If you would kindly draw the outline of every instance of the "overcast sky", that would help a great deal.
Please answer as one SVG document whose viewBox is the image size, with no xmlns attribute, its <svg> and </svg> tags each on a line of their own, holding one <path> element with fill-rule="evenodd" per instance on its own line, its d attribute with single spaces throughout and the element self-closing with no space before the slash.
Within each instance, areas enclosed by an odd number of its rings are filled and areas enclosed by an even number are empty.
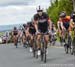
<svg viewBox="0 0 75 67">
<path fill-rule="evenodd" d="M 33 16 L 36 12 L 36 7 L 38 7 L 40 5 L 45 9 L 49 7 L 50 3 L 50 0 L 0 0 L 0 25 L 8 25 L 13 24 L 26 23 L 28 21 L 30 21 Z"/>
</svg>

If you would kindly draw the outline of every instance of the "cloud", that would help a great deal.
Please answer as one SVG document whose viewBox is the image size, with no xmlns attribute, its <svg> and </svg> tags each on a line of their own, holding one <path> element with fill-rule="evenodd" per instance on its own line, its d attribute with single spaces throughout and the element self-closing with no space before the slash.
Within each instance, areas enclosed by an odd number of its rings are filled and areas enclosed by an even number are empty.
<svg viewBox="0 0 75 67">
<path fill-rule="evenodd" d="M 35 7 L 37 6 L 7 6 L 9 7 L 4 7 L 0 8 L 0 25 L 4 25 L 13 24 L 26 23 L 26 22 L 31 20 L 31 18 L 36 11 Z"/>
<path fill-rule="evenodd" d="M 0 4 L 1 6 L 12 5 L 28 5 L 31 1 L 31 3 L 35 1 L 33 0 L 0 0 Z"/>
<path fill-rule="evenodd" d="M 13 24 L 26 23 L 28 21 L 30 21 L 33 16 L 36 12 L 36 6 L 37 8 L 40 4 L 44 9 L 48 8 L 49 4 L 49 0 L 0 0 L 0 6 L 1 4 L 0 9 L 0 25 L 8 25 Z"/>
</svg>

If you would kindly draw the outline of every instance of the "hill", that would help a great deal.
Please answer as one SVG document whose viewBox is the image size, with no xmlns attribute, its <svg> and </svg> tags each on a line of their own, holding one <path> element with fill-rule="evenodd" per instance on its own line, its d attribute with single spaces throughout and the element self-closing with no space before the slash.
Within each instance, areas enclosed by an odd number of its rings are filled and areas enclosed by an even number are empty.
<svg viewBox="0 0 75 67">
<path fill-rule="evenodd" d="M 21 24 L 14 24 L 12 25 L 1 25 L 0 28 L 0 32 L 11 31 L 16 25 L 17 28 L 21 28 L 19 27 L 23 25 Z"/>
</svg>

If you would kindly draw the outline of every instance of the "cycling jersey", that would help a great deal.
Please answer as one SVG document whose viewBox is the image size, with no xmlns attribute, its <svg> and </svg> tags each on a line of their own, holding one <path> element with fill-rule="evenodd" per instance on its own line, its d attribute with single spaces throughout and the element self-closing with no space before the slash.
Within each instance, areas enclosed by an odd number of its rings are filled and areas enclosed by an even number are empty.
<svg viewBox="0 0 75 67">
<path fill-rule="evenodd" d="M 41 17 L 40 15 L 39 17 L 39 14 L 35 14 L 34 16 L 34 20 L 37 21 L 38 21 L 38 28 L 39 32 L 43 32 L 44 33 L 48 31 L 48 20 L 49 18 L 47 14 L 43 12 Z"/>
<path fill-rule="evenodd" d="M 29 27 L 29 33 L 33 35 L 34 33 L 35 35 L 36 30 L 34 26 L 33 27 L 32 22 Z"/>
<path fill-rule="evenodd" d="M 13 35 L 17 35 L 18 34 L 18 30 L 13 30 Z"/>
<path fill-rule="evenodd" d="M 25 30 L 27 29 L 23 28 L 22 31 L 23 29 L 23 35 L 25 35 Z"/>
<path fill-rule="evenodd" d="M 62 19 L 63 25 L 66 29 L 68 29 L 70 25 L 70 16 L 66 16 L 66 18 Z"/>
<path fill-rule="evenodd" d="M 62 19 L 62 22 L 65 23 L 69 23 L 70 21 L 70 16 L 66 16 L 66 18 Z"/>
</svg>

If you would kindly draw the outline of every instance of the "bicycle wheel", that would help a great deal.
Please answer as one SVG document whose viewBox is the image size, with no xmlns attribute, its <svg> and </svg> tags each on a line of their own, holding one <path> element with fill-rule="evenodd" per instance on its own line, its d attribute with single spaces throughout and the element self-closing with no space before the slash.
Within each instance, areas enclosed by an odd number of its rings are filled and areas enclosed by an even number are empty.
<svg viewBox="0 0 75 67">
<path fill-rule="evenodd" d="M 36 57 L 36 52 L 37 50 L 36 45 L 36 41 L 33 40 L 33 56 Z"/>
<path fill-rule="evenodd" d="M 68 52 L 69 50 L 71 55 L 71 51 L 72 41 L 71 37 L 68 33 Z"/>
<path fill-rule="evenodd" d="M 55 34 L 53 37 L 53 46 L 55 46 L 56 40 Z"/>
<path fill-rule="evenodd" d="M 43 61 L 43 51 L 41 49 L 41 61 Z"/>
<path fill-rule="evenodd" d="M 72 44 L 71 46 L 72 43 L 70 39 L 68 43 L 69 45 L 70 55 L 72 51 L 71 49 L 73 48 L 71 48 Z"/>
<path fill-rule="evenodd" d="M 75 57 L 75 44 L 73 47 L 73 54 Z"/>
<path fill-rule="evenodd" d="M 62 36 L 60 41 L 61 45 L 62 47 L 64 42 L 65 44 L 65 40 Z"/>
<path fill-rule="evenodd" d="M 75 57 L 75 46 L 73 46 L 72 50 L 71 55 L 74 55 Z"/>
<path fill-rule="evenodd" d="M 46 51 L 47 47 L 46 47 L 47 45 L 44 40 L 44 63 L 46 63 L 46 58 L 47 60 L 46 55 Z"/>
<path fill-rule="evenodd" d="M 44 49 L 44 63 L 46 63 L 46 49 Z"/>
<path fill-rule="evenodd" d="M 41 43 L 41 61 L 43 61 L 44 57 L 44 43 L 42 38 Z"/>
<path fill-rule="evenodd" d="M 14 44 L 16 47 L 17 49 L 18 44 L 17 40 L 15 40 Z"/>
<path fill-rule="evenodd" d="M 65 44 L 64 46 L 66 54 L 68 54 L 68 49 L 67 45 L 69 44 Z"/>
<path fill-rule="evenodd" d="M 14 38 L 14 44 L 16 47 L 17 49 L 18 42 L 18 38 Z"/>
<path fill-rule="evenodd" d="M 41 40 L 41 61 L 43 61 L 43 59 L 44 51 L 43 53 L 44 49 L 43 42 Z"/>
<path fill-rule="evenodd" d="M 73 45 L 72 51 L 72 55 L 74 55 L 75 57 L 75 37 L 73 38 L 72 47 Z"/>
</svg>

